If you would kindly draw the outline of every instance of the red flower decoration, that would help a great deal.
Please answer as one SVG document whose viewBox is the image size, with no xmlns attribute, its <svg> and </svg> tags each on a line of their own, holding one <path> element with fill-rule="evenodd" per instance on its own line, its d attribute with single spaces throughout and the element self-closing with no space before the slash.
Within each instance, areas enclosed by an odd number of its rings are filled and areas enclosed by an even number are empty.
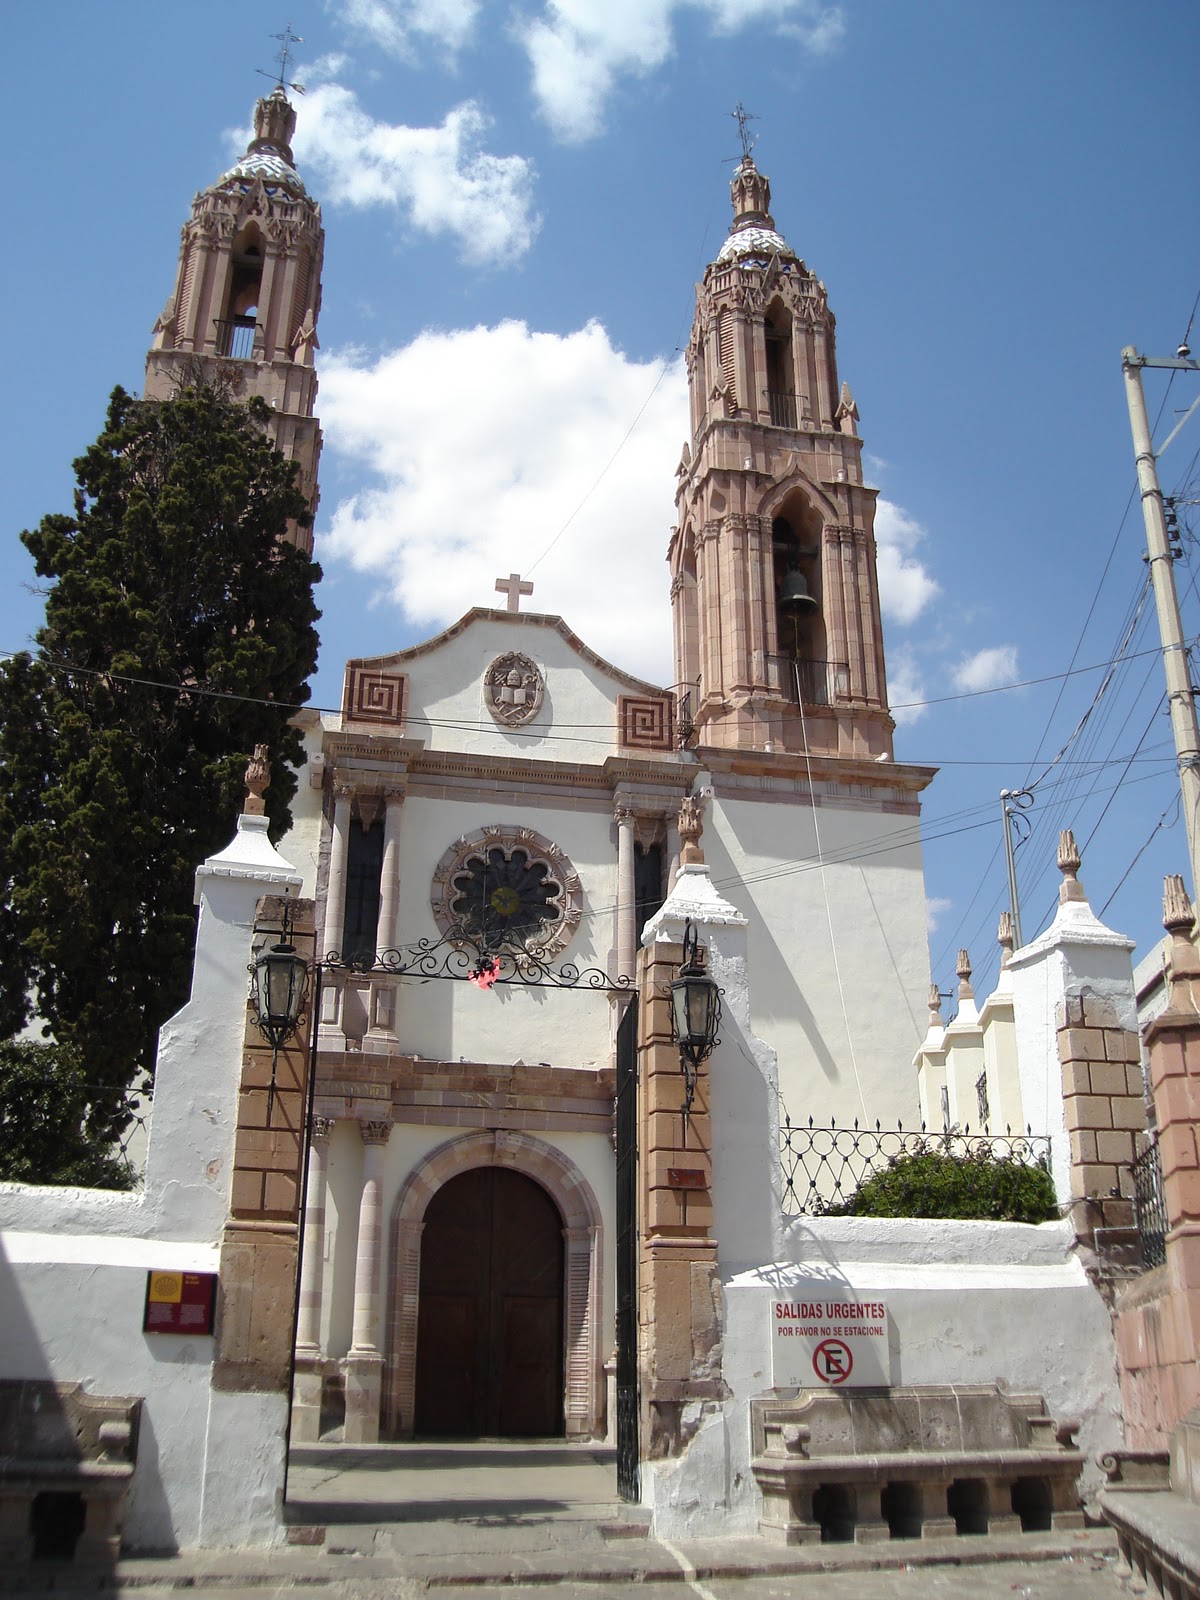
<svg viewBox="0 0 1200 1600">
<path fill-rule="evenodd" d="M 468 975 L 469 981 L 483 990 L 488 990 L 496 983 L 500 974 L 500 963 L 498 959 L 493 958 L 480 963 L 479 967 Z"/>
</svg>

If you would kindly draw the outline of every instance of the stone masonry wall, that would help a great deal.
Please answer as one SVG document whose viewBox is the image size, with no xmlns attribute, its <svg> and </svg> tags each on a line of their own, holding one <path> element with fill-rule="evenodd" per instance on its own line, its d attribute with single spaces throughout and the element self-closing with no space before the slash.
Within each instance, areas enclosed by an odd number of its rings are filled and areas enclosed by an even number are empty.
<svg viewBox="0 0 1200 1600">
<path fill-rule="evenodd" d="M 1058 1012 L 1058 1051 L 1062 1069 L 1064 1120 L 1069 1142 L 1071 1169 L 1070 1214 L 1077 1238 L 1092 1247 L 1098 1229 L 1129 1229 L 1133 1224 L 1131 1163 L 1137 1153 L 1136 1141 L 1147 1125 L 1137 1033 L 1120 1026 L 1111 1002 L 1090 995 L 1066 998 Z"/>
</svg>

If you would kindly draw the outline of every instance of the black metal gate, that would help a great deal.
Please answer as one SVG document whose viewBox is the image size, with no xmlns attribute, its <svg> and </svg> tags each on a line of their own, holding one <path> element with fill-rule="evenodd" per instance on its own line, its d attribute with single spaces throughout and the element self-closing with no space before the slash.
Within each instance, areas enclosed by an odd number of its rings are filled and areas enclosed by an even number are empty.
<svg viewBox="0 0 1200 1600">
<path fill-rule="evenodd" d="M 637 1353 L 638 1335 L 637 1128 L 637 996 L 631 995 L 617 1030 L 616 1053 L 616 1430 L 618 1492 L 622 1501 L 640 1501 L 639 1467 Z"/>
</svg>

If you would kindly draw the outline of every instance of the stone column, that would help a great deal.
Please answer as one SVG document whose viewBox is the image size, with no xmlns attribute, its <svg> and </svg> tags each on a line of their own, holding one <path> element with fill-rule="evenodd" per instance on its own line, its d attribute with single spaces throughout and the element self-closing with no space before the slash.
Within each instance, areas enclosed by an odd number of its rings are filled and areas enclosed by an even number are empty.
<svg viewBox="0 0 1200 1600">
<path fill-rule="evenodd" d="M 306 1200 L 293 1391 L 291 1438 L 297 1442 L 316 1442 L 319 1438 L 324 1365 L 320 1350 L 326 1199 L 329 1136 L 334 1125 L 330 1118 L 314 1117 L 306 1183 Z"/>
<path fill-rule="evenodd" d="M 349 785 L 337 782 L 334 791 L 335 795 L 330 856 L 321 954 L 343 954 L 346 874 L 352 791 Z M 343 991 L 343 975 L 329 973 L 323 986 L 320 1024 L 337 1023 Z"/>
<path fill-rule="evenodd" d="M 632 807 L 619 801 L 615 813 L 618 832 L 618 878 L 616 951 L 618 976 L 632 979 L 635 969 L 636 945 L 635 817 Z"/>
<path fill-rule="evenodd" d="M 377 1345 L 382 1224 L 382 1172 L 385 1149 L 392 1124 L 381 1121 L 359 1123 L 364 1148 L 362 1189 L 359 1208 L 351 1349 L 343 1362 L 346 1384 L 346 1411 L 344 1437 L 345 1443 L 370 1443 L 378 1440 L 383 1359 Z"/>
<path fill-rule="evenodd" d="M 384 839 L 380 891 L 380 904 L 376 935 L 376 949 L 379 953 L 396 947 L 401 936 L 398 925 L 399 907 L 399 870 L 401 813 L 406 791 L 394 788 L 385 791 Z M 399 989 L 397 979 L 377 978 L 372 983 L 370 1028 L 389 1034 L 393 1033 L 396 1025 L 395 1015 Z"/>
<path fill-rule="evenodd" d="M 380 951 L 395 947 L 398 936 L 399 872 L 399 852 L 401 813 L 405 795 L 403 790 L 389 789 L 385 794 L 384 842 L 381 877 L 380 907 L 377 927 L 376 948 Z"/>
<path fill-rule="evenodd" d="M 335 786 L 335 797 L 324 931 L 324 953 L 340 952 L 343 943 L 347 860 L 352 790 L 350 784 L 340 783 Z"/>
</svg>

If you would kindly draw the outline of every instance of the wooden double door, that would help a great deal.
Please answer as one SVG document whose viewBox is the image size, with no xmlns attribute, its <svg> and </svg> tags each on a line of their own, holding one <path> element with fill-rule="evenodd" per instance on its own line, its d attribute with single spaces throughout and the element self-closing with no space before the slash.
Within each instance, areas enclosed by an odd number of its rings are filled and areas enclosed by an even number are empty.
<svg viewBox="0 0 1200 1600">
<path fill-rule="evenodd" d="M 563 1433 L 564 1265 L 563 1221 L 552 1199 L 536 1182 L 507 1168 L 481 1167 L 452 1177 L 429 1202 L 422 1229 L 414 1429 L 420 1435 L 463 1437 L 547 1437 Z"/>
</svg>

